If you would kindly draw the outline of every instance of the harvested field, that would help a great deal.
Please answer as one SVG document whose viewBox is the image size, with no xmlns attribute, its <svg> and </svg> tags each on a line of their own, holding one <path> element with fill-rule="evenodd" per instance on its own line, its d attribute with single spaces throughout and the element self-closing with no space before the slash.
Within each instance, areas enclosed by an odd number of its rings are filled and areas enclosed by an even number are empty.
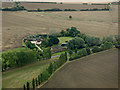
<svg viewBox="0 0 120 90">
<path fill-rule="evenodd" d="M 17 5 L 13 2 L 2 2 L 2 8 L 13 7 Z"/>
<path fill-rule="evenodd" d="M 10 12 L 3 11 L 2 16 L 3 16 L 2 25 L 2 38 L 3 36 L 2 40 L 3 50 L 7 50 L 13 48 L 19 47 L 22 46 L 22 41 L 21 41 L 25 36 L 34 34 L 43 33 L 57 32 L 62 30 L 63 29 L 69 28 L 73 26 L 74 27 L 78 28 L 81 32 L 87 34 L 91 36 L 97 36 L 101 38 L 104 36 L 118 34 L 118 16 L 117 9 L 118 11 L 117 5 L 113 5 L 112 7 L 111 5 L 111 11 L 83 11 L 65 12 L 28 12 L 24 11 Z M 68 19 L 69 15 L 72 15 L 72 20 L 70 20 Z"/>
<path fill-rule="evenodd" d="M 45 10 L 43 9 L 47 9 L 58 8 L 63 10 L 66 9 L 74 9 L 78 10 L 83 9 L 93 9 L 94 8 L 103 9 L 107 6 L 105 5 L 88 5 L 74 4 L 58 4 L 44 3 L 26 3 L 23 2 L 19 4 L 23 6 L 27 9 L 30 10 L 34 10 L 39 8 Z"/>
<path fill-rule="evenodd" d="M 112 49 L 107 51 L 98 53 L 94 55 L 83 58 L 73 62 L 67 64 L 53 75 L 53 77 L 41 88 L 118 88 L 118 50 L 116 49 Z"/>
</svg>

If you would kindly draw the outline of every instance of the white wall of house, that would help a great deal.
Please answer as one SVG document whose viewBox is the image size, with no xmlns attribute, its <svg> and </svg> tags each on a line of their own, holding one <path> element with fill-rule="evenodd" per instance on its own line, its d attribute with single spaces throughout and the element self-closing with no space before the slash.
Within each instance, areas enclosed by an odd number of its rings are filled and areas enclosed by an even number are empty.
<svg viewBox="0 0 120 90">
<path fill-rule="evenodd" d="M 35 43 L 39 45 L 43 42 L 40 41 L 40 42 Z"/>
<path fill-rule="evenodd" d="M 36 41 L 31 41 L 31 43 L 36 44 L 38 42 Z"/>
<path fill-rule="evenodd" d="M 31 43 L 40 45 L 42 42 L 41 41 L 39 42 L 35 41 L 31 41 Z"/>
</svg>

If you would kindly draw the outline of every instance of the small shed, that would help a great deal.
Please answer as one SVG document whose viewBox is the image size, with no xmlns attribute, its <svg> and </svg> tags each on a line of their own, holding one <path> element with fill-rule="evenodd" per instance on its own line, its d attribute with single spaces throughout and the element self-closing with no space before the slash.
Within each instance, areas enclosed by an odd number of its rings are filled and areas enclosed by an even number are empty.
<svg viewBox="0 0 120 90">
<path fill-rule="evenodd" d="M 62 43 L 61 46 L 66 46 L 68 44 L 66 43 Z"/>
</svg>

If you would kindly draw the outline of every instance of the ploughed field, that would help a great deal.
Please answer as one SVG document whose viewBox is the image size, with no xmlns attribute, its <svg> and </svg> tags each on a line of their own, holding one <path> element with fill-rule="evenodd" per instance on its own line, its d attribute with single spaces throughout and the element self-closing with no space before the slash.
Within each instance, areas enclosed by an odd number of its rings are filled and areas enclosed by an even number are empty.
<svg viewBox="0 0 120 90">
<path fill-rule="evenodd" d="M 107 51 L 101 52 L 94 55 L 89 56 L 70 63 L 68 63 L 62 68 L 56 72 L 53 76 L 42 88 L 118 88 L 118 50 L 114 48 Z"/>
<path fill-rule="evenodd" d="M 114 35 L 118 33 L 118 23 L 117 18 L 118 20 L 117 13 L 117 5 L 112 5 L 110 11 L 78 11 L 68 12 L 70 11 L 64 12 L 35 12 L 17 11 L 13 12 L 7 11 L 9 12 L 3 11 L 2 14 L 2 30 L 3 44 L 2 42 L 3 50 L 7 50 L 13 48 L 19 47 L 22 46 L 22 42 L 21 40 L 26 36 L 34 34 L 42 33 L 46 33 L 57 32 L 67 28 L 74 27 L 78 28 L 81 32 L 91 36 L 97 36 L 102 38 L 104 36 L 110 35 Z M 68 18 L 71 14 L 73 18 L 71 20 Z"/>
</svg>

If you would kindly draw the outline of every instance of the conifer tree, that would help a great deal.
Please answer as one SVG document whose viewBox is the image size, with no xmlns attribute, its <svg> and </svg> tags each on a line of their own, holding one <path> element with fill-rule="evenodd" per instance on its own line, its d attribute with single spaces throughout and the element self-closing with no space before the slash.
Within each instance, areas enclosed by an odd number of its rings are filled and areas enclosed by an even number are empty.
<svg viewBox="0 0 120 90">
<path fill-rule="evenodd" d="M 34 90 L 35 88 L 35 81 L 33 77 L 32 84 Z"/>
<path fill-rule="evenodd" d="M 37 82 L 38 83 L 37 78 L 36 77 L 35 82 L 36 80 L 36 86 L 38 86 Z"/>
<path fill-rule="evenodd" d="M 27 84 L 27 90 L 30 90 L 30 86 L 28 81 Z"/>
</svg>

